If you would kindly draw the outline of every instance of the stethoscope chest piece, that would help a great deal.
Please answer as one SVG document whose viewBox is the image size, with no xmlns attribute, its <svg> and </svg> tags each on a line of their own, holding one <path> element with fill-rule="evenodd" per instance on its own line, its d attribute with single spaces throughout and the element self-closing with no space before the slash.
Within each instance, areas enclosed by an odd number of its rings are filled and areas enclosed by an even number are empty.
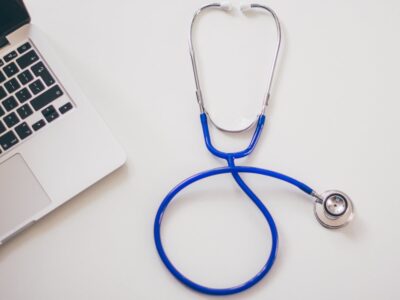
<svg viewBox="0 0 400 300">
<path fill-rule="evenodd" d="M 350 198 L 344 193 L 340 191 L 335 190 L 331 190 L 323 193 L 323 194 L 316 196 L 316 200 L 314 206 L 314 212 L 317 219 L 321 225 L 325 227 L 330 229 L 334 229 L 342 227 L 348 224 L 352 219 L 354 215 L 354 211 L 352 202 Z"/>
<path fill-rule="evenodd" d="M 192 175 L 173 188 L 165 197 L 161 203 L 157 212 L 154 223 L 154 239 L 156 248 L 163 263 L 175 278 L 185 285 L 201 293 L 218 296 L 235 294 L 247 290 L 262 280 L 272 268 L 276 257 L 278 245 L 278 231 L 274 220 L 268 209 L 242 177 L 243 173 L 261 175 L 281 180 L 298 188 L 305 193 L 315 198 L 314 205 L 315 215 L 320 224 L 327 228 L 340 228 L 349 223 L 353 217 L 353 205 L 349 197 L 342 192 L 333 190 L 320 195 L 307 185 L 289 176 L 270 170 L 249 166 L 236 166 L 236 160 L 249 156 L 255 148 L 262 132 L 266 119 L 265 112 L 268 102 L 281 42 L 281 29 L 279 20 L 274 11 L 266 6 L 255 3 L 241 6 L 241 11 L 245 12 L 251 9 L 262 10 L 271 14 L 275 22 L 278 36 L 272 68 L 261 110 L 251 125 L 237 130 L 222 128 L 214 123 L 215 127 L 220 130 L 232 133 L 238 133 L 254 127 L 254 132 L 247 147 L 239 151 L 233 152 L 225 152 L 214 147 L 210 133 L 208 123 L 211 119 L 204 104 L 196 60 L 195 50 L 192 37 L 195 21 L 202 12 L 213 9 L 217 9 L 228 12 L 232 6 L 224 2 L 222 3 L 212 3 L 204 6 L 195 12 L 190 29 L 190 52 L 196 87 L 196 96 L 200 109 L 200 120 L 203 132 L 203 137 L 208 151 L 217 157 L 226 160 L 227 166 L 208 170 Z M 166 210 L 179 192 L 198 181 L 221 174 L 231 174 L 233 179 L 238 186 L 260 211 L 268 224 L 271 235 L 271 248 L 267 260 L 262 268 L 252 278 L 241 284 L 227 288 L 215 288 L 204 286 L 193 281 L 187 277 L 176 268 L 169 258 L 164 248 L 161 236 L 161 228 L 162 220 Z"/>
</svg>

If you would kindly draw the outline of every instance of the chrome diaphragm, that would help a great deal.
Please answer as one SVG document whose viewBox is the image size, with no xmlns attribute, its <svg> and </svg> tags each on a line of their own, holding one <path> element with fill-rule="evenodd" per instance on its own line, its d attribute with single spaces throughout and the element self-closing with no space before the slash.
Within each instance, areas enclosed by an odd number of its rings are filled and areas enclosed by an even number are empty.
<svg viewBox="0 0 400 300">
<path fill-rule="evenodd" d="M 321 225 L 325 227 L 330 229 L 334 229 L 342 227 L 346 225 L 353 219 L 354 215 L 354 209 L 353 204 L 350 198 L 344 193 L 340 191 L 335 190 L 327 191 L 320 195 L 316 195 L 316 200 L 314 206 L 314 212 L 317 219 Z"/>
</svg>

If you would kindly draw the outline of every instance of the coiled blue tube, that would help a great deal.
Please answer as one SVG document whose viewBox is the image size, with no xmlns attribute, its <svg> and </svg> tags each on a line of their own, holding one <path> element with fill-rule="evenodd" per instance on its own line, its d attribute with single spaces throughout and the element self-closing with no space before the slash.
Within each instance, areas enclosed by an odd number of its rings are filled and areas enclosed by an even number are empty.
<svg viewBox="0 0 400 300">
<path fill-rule="evenodd" d="M 154 225 L 154 237 L 157 250 L 162 261 L 174 277 L 190 288 L 202 293 L 212 295 L 229 295 L 238 293 L 250 288 L 259 282 L 270 270 L 275 260 L 278 246 L 278 232 L 273 218 L 266 207 L 261 201 L 242 179 L 239 173 L 250 173 L 262 175 L 275 178 L 291 184 L 308 194 L 312 194 L 313 190 L 308 186 L 303 183 L 283 174 L 265 169 L 246 166 L 235 166 L 235 158 L 240 158 L 249 155 L 253 150 L 258 141 L 261 132 L 265 121 L 265 115 L 259 117 L 257 127 L 248 148 L 242 151 L 233 153 L 225 153 L 218 150 L 213 147 L 209 133 L 206 114 L 201 114 L 201 120 L 205 141 L 208 149 L 211 153 L 227 161 L 228 166 L 205 171 L 188 178 L 179 184 L 169 192 L 162 202 L 157 212 Z M 166 254 L 161 239 L 161 225 L 164 213 L 170 203 L 178 193 L 188 186 L 205 178 L 227 173 L 231 174 L 238 185 L 249 198 L 258 208 L 265 218 L 270 228 L 272 239 L 272 245 L 268 260 L 258 273 L 254 277 L 242 284 L 229 288 L 210 288 L 196 283 L 189 279 L 176 269 Z"/>
</svg>

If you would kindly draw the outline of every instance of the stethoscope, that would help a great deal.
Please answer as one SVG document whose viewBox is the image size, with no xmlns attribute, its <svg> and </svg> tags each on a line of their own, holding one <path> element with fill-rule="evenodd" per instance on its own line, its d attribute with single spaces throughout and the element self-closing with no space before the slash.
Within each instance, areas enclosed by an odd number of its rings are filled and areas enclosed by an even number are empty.
<svg viewBox="0 0 400 300">
<path fill-rule="evenodd" d="M 205 107 L 201 90 L 192 38 L 193 29 L 196 19 L 202 12 L 212 9 L 218 9 L 229 12 L 233 7 L 228 3 L 213 3 L 204 6 L 195 12 L 191 23 L 190 34 L 190 52 L 196 87 L 196 94 L 201 113 L 200 117 L 205 143 L 209 151 L 214 155 L 227 161 L 227 166 L 198 173 L 188 178 L 179 184 L 169 192 L 160 205 L 155 219 L 154 230 L 154 237 L 157 250 L 162 261 L 173 276 L 187 286 L 199 292 L 212 295 L 228 295 L 238 293 L 250 288 L 260 281 L 270 270 L 275 260 L 278 242 L 278 232 L 273 218 L 266 207 L 241 177 L 239 173 L 253 173 L 275 178 L 286 182 L 295 186 L 307 194 L 311 195 L 314 200 L 314 213 L 320 224 L 327 228 L 332 229 L 343 227 L 353 219 L 353 205 L 351 200 L 344 192 L 332 190 L 319 194 L 307 185 L 295 179 L 283 174 L 265 169 L 247 166 L 236 166 L 235 160 L 250 155 L 257 144 L 265 122 L 265 112 L 268 102 L 281 42 L 281 30 L 279 20 L 274 11 L 268 7 L 258 4 L 243 5 L 239 8 L 244 13 L 249 10 L 261 9 L 271 14 L 275 22 L 278 36 L 277 44 L 270 77 L 261 112 L 250 125 L 238 130 L 230 130 L 217 125 L 210 117 Z M 272 245 L 267 262 L 255 276 L 246 282 L 237 286 L 222 289 L 205 287 L 189 279 L 180 272 L 176 268 L 169 259 L 163 247 L 161 236 L 161 224 L 165 211 L 170 203 L 178 193 L 190 185 L 205 178 L 227 173 L 231 174 L 235 181 L 245 194 L 249 197 L 262 213 L 268 223 L 272 238 Z M 227 153 L 220 151 L 213 146 L 209 131 L 208 120 L 219 130 L 236 133 L 245 131 L 255 126 L 254 134 L 247 148 L 239 152 Z"/>
</svg>

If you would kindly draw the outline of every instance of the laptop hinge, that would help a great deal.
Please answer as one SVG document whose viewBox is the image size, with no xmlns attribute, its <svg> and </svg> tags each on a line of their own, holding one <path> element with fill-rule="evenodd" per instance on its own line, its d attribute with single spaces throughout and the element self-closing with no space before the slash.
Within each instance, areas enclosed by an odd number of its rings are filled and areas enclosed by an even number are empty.
<svg viewBox="0 0 400 300">
<path fill-rule="evenodd" d="M 0 0 L 0 29 L 1 27 L 0 36 L 0 49 L 9 44 L 9 41 L 7 40 L 7 36 L 26 24 L 30 23 L 30 17 L 28 12 L 22 0 Z"/>
<path fill-rule="evenodd" d="M 6 37 L 0 37 L 0 49 L 10 44 L 9 43 L 9 42 Z"/>
</svg>

